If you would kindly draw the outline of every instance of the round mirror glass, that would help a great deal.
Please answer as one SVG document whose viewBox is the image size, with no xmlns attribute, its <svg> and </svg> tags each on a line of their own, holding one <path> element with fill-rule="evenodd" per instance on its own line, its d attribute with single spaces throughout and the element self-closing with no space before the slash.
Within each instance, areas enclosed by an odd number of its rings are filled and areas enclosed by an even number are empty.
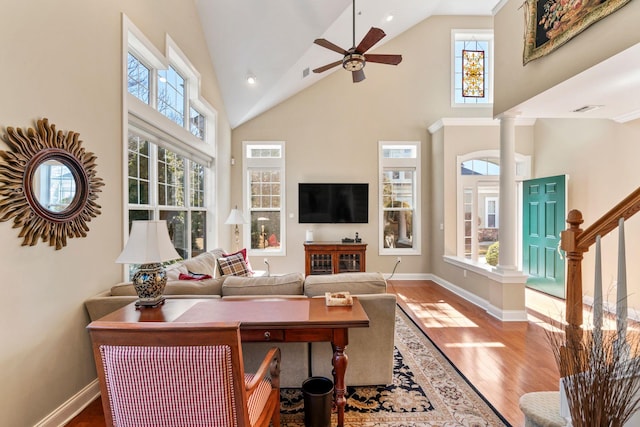
<svg viewBox="0 0 640 427">
<path fill-rule="evenodd" d="M 72 203 L 76 194 L 76 188 L 77 184 L 74 175 L 67 165 L 55 159 L 49 159 L 38 165 L 34 174 L 32 183 L 33 193 L 38 202 L 42 208 L 55 213 L 65 211 Z"/>
</svg>

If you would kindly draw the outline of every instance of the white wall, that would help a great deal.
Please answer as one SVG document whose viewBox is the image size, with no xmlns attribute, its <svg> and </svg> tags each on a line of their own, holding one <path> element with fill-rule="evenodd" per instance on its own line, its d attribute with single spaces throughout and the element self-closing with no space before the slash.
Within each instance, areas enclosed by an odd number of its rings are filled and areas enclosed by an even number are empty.
<svg viewBox="0 0 640 427">
<path fill-rule="evenodd" d="M 0 422 L 3 426 L 33 426 L 96 378 L 88 335 L 85 329 L 88 319 L 83 303 L 85 299 L 107 289 L 121 279 L 122 268 L 114 262 L 123 245 L 122 150 L 122 51 L 121 12 L 125 13 L 163 53 L 166 32 L 170 35 L 202 74 L 202 94 L 219 112 L 219 138 L 228 153 L 230 132 L 213 69 L 207 51 L 193 3 L 179 0 L 136 0 L 84 1 L 80 0 L 26 1 L 0 0 L 3 22 L 0 26 L 0 49 L 3 57 L 0 69 L 0 125 L 3 133 L 7 126 L 23 128 L 33 127 L 37 119 L 46 117 L 60 129 L 79 132 L 84 148 L 97 154 L 97 173 L 106 183 L 98 200 L 103 213 L 89 223 L 90 230 L 87 237 L 70 239 L 66 248 L 58 251 L 42 243 L 25 248 L 11 222 L 0 223 L 3 307 L 0 325 Z M 0 142 L 0 150 L 8 147 Z"/>
</svg>

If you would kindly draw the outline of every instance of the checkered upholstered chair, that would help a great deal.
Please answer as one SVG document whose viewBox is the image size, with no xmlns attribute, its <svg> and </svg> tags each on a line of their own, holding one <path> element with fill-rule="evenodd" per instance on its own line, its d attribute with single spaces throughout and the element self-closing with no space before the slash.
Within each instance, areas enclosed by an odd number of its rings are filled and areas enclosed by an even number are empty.
<svg viewBox="0 0 640 427">
<path fill-rule="evenodd" d="M 106 426 L 158 427 L 199 426 L 268 426 L 270 422 L 275 426 L 280 426 L 279 374 L 280 366 L 280 350 L 271 347 L 255 375 L 244 373 L 239 324 L 154 322 L 107 324 L 103 322 L 97 326 L 94 322 L 88 327 L 93 343 L 93 350 L 100 383 Z"/>
</svg>

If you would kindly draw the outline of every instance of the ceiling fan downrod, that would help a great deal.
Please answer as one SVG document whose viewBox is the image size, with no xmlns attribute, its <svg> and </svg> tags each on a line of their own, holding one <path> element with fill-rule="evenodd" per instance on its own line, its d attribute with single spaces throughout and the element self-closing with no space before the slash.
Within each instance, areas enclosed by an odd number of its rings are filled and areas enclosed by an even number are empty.
<svg viewBox="0 0 640 427">
<path fill-rule="evenodd" d="M 353 0 L 352 15 L 352 48 L 354 49 L 356 48 L 355 39 L 355 0 Z"/>
</svg>

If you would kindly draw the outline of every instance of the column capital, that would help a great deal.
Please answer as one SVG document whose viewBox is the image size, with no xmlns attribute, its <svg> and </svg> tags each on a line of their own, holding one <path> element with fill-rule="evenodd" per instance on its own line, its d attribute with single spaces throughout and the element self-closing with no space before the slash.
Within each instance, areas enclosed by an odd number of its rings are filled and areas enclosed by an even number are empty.
<svg viewBox="0 0 640 427">
<path fill-rule="evenodd" d="M 521 115 L 521 111 L 507 111 L 497 115 L 495 118 L 502 121 L 504 119 L 511 119 L 515 120 L 517 118 Z"/>
</svg>

